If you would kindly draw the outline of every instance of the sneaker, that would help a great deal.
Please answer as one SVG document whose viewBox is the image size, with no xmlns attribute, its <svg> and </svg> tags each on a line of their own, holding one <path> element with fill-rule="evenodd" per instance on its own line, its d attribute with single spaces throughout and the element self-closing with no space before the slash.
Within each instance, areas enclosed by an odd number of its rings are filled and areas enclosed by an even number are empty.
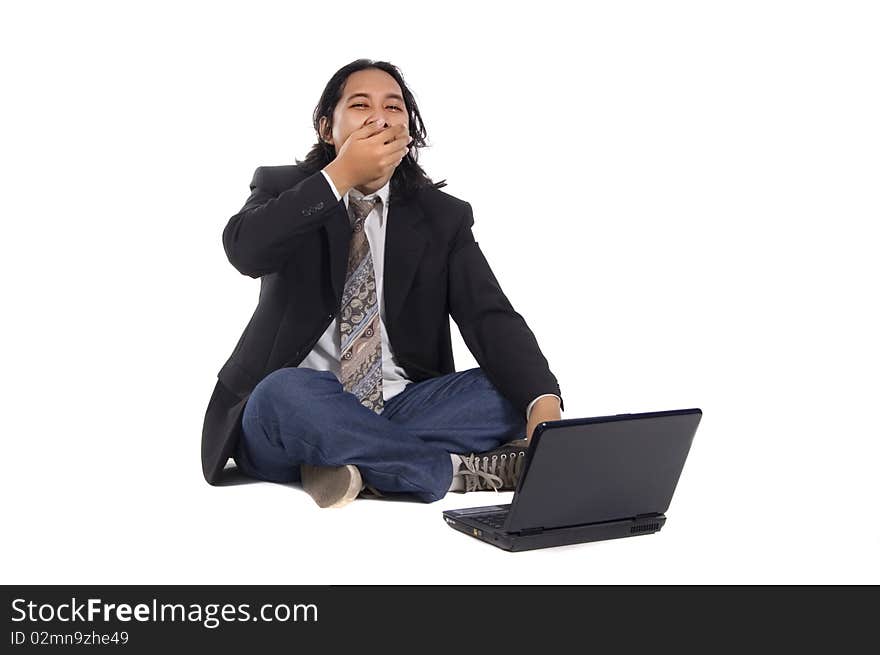
<svg viewBox="0 0 880 655">
<path fill-rule="evenodd" d="M 463 492 L 486 490 L 502 491 L 515 489 L 519 479 L 524 463 L 529 444 L 528 440 L 523 438 L 508 442 L 493 450 L 483 453 L 473 453 L 466 455 L 460 455 L 462 463 L 460 469 L 454 474 L 463 477 L 464 487 Z"/>
<path fill-rule="evenodd" d="M 343 507 L 356 498 L 364 487 L 359 469 L 354 465 L 348 465 L 333 467 L 302 464 L 300 468 L 301 478 L 303 488 L 321 508 L 334 508 Z"/>
</svg>

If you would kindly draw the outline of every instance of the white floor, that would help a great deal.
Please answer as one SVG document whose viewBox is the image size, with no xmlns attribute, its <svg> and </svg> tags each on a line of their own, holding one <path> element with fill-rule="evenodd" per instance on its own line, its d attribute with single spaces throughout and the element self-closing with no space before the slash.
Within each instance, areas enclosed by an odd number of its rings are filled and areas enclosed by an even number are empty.
<svg viewBox="0 0 880 655">
<path fill-rule="evenodd" d="M 0 581 L 7 584 L 98 583 L 880 583 L 878 376 L 880 370 L 877 237 L 879 133 L 877 3 L 765 2 L 511 3 L 502 14 L 488 2 L 435 10 L 390 7 L 383 15 L 384 36 L 363 28 L 363 3 L 278 4 L 263 9 L 214 3 L 207 31 L 202 8 L 190 3 L 152 3 L 150 12 L 85 3 L 6 3 L 4 90 L 23 102 L 6 103 L 0 177 L 9 184 L 3 202 L 0 502 Z M 446 527 L 440 510 L 498 502 L 493 494 L 452 495 L 432 505 L 362 500 L 339 510 L 320 510 L 296 487 L 259 483 L 213 488 L 201 478 L 201 424 L 215 379 L 259 303 L 260 281 L 235 271 L 227 259 L 220 234 L 248 197 L 255 167 L 301 161 L 317 139 L 310 119 L 323 88 L 335 70 L 362 55 L 389 60 L 404 71 L 430 133 L 418 163 L 446 192 L 472 205 L 475 238 L 513 307 L 527 321 L 560 384 L 568 418 L 698 407 L 704 416 L 660 534 L 510 555 Z M 457 369 L 476 365 L 450 320 Z"/>
</svg>

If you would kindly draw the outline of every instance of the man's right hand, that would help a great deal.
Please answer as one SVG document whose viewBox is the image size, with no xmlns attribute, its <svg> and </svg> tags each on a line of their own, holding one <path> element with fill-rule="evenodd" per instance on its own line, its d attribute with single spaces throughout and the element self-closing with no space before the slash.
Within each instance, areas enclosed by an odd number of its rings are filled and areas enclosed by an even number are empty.
<svg viewBox="0 0 880 655">
<path fill-rule="evenodd" d="M 356 187 L 378 180 L 389 179 L 396 168 L 409 151 L 408 147 L 412 140 L 409 135 L 407 123 L 390 126 L 380 126 L 375 120 L 352 132 L 340 148 L 334 160 L 328 167 L 344 179 L 347 186 Z"/>
</svg>

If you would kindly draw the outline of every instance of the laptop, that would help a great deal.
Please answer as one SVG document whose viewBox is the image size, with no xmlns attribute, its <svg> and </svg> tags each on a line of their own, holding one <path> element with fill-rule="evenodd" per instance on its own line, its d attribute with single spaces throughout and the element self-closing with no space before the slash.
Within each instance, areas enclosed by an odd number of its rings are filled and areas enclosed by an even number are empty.
<svg viewBox="0 0 880 655">
<path fill-rule="evenodd" d="M 508 551 L 520 551 L 651 534 L 660 530 L 702 415 L 701 409 L 687 409 L 546 421 L 536 425 L 511 504 L 443 511 L 443 517 L 449 527 Z"/>
</svg>

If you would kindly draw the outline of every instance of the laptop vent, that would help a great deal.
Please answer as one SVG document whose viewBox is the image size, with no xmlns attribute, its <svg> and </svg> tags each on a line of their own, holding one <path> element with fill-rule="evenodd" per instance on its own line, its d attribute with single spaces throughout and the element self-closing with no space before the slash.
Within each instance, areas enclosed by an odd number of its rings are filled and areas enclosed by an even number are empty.
<svg viewBox="0 0 880 655">
<path fill-rule="evenodd" d="M 656 523 L 652 523 L 634 526 L 631 527 L 630 532 L 632 534 L 647 532 L 651 532 L 659 530 L 659 523 L 654 522 Z"/>
</svg>

